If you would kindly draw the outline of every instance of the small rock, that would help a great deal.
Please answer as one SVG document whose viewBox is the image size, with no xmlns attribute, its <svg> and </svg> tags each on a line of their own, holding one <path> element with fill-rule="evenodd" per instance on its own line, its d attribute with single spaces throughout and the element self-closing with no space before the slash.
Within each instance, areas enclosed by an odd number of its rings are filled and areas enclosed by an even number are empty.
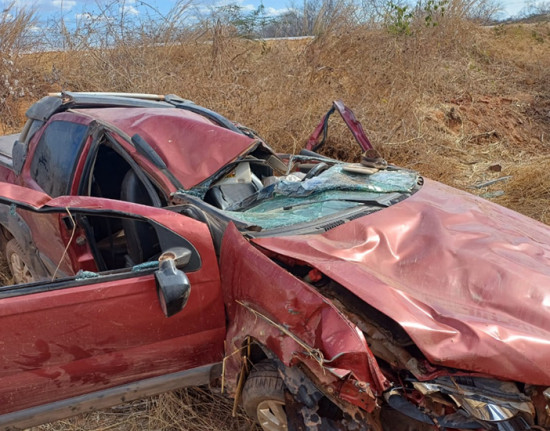
<svg viewBox="0 0 550 431">
<path fill-rule="evenodd" d="M 499 197 L 504 195 L 505 193 L 505 192 L 501 190 L 497 190 L 499 191 L 489 192 L 485 193 L 481 195 L 482 198 L 489 199 Z"/>
</svg>

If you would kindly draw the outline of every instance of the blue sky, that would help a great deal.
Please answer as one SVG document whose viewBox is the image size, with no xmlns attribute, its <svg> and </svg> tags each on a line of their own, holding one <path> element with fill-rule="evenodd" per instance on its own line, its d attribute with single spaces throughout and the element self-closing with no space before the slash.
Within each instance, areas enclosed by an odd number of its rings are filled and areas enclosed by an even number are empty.
<svg viewBox="0 0 550 431">
<path fill-rule="evenodd" d="M 177 3 L 181 4 L 184 0 L 122 0 L 118 1 L 112 0 L 15 0 L 16 7 L 33 6 L 37 9 L 39 20 L 45 21 L 49 18 L 62 15 L 67 23 L 85 19 L 87 15 L 95 17 L 99 10 L 98 5 L 110 4 L 119 10 L 123 10 L 128 17 L 138 17 L 144 14 L 146 10 L 157 9 L 160 13 L 165 14 Z M 193 16 L 193 11 L 203 11 L 230 3 L 237 4 L 245 10 L 255 10 L 258 6 L 261 0 L 189 0 L 193 3 L 187 16 Z M 275 16 L 288 10 L 292 5 L 291 0 L 262 0 L 268 15 Z M 498 0 L 503 7 L 503 11 L 499 17 L 503 18 L 515 15 L 525 7 L 528 0 Z M 14 0 L 0 0 L 4 10 Z M 297 4 L 301 4 L 303 0 L 299 0 Z"/>
<path fill-rule="evenodd" d="M 121 11 L 130 17 L 143 15 L 147 10 L 151 13 L 156 10 L 163 14 L 167 14 L 173 7 L 179 4 L 189 4 L 189 14 L 193 11 L 202 12 L 229 4 L 237 4 L 244 10 L 255 10 L 260 5 L 260 0 L 162 0 L 42 0 L 0 0 L 0 4 L 4 10 L 12 3 L 15 3 L 15 7 L 33 7 L 37 10 L 39 19 L 45 19 L 49 17 L 63 15 L 65 19 L 79 19 L 87 15 L 96 16 L 101 7 L 108 5 Z M 288 10 L 290 6 L 286 0 L 263 0 L 266 13 L 275 16 Z"/>
</svg>

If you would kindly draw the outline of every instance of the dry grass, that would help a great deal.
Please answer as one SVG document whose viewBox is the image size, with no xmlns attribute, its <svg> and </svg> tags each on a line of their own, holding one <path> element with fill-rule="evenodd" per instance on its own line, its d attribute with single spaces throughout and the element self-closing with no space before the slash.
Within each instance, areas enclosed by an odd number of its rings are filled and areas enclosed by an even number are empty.
<svg viewBox="0 0 550 431">
<path fill-rule="evenodd" d="M 32 431 L 101 431 L 110 429 L 124 431 L 154 430 L 161 431 L 179 430 L 184 431 L 204 431 L 227 430 L 256 431 L 260 429 L 241 412 L 232 418 L 232 401 L 226 397 L 213 393 L 207 389 L 201 388 L 189 388 L 187 389 L 163 394 L 158 396 L 129 403 L 116 407 L 82 415 L 33 428 Z"/>
<path fill-rule="evenodd" d="M 435 28 L 419 28 L 410 36 L 395 36 L 382 29 L 352 26 L 310 40 L 288 41 L 255 41 L 236 38 L 230 28 L 220 27 L 200 35 L 188 34 L 159 47 L 145 37 L 122 41 L 113 49 L 91 48 L 45 54 L 20 57 L 20 63 L 35 61 L 34 84 L 36 88 L 53 90 L 120 91 L 176 93 L 217 111 L 256 130 L 278 151 L 297 153 L 333 99 L 341 99 L 355 111 L 373 142 L 389 161 L 419 170 L 425 176 L 481 194 L 488 191 L 471 189 L 473 184 L 520 171 L 526 173 L 496 187 L 505 193 L 498 202 L 545 222 L 549 222 L 544 199 L 535 197 L 531 205 L 525 205 L 525 193 L 539 181 L 538 169 L 549 165 L 550 112 L 550 27 L 548 23 L 483 28 L 464 21 L 450 19 Z M 326 151 L 331 155 L 348 160 L 357 160 L 359 151 L 342 124 L 335 120 L 331 126 L 331 138 Z M 13 115 L 2 120 L 14 131 L 22 116 Z M 35 98 L 25 96 L 21 107 Z M 499 164 L 501 171 L 486 169 Z M 21 113 L 12 106 L 10 114 Z"/>
<path fill-rule="evenodd" d="M 230 28 L 220 26 L 198 33 L 169 38 L 161 48 L 148 35 L 118 40 L 114 48 L 100 48 L 74 42 L 72 51 L 28 55 L 16 50 L 0 53 L 0 76 L 12 83 L 16 74 L 23 92 L 12 94 L 4 87 L 5 101 L 0 113 L 4 132 L 16 130 L 23 122 L 22 112 L 37 96 L 49 91 L 67 90 L 175 93 L 219 112 L 256 130 L 279 152 L 298 152 L 333 99 L 341 99 L 354 110 L 376 147 L 393 163 L 415 169 L 426 176 L 489 198 L 543 222 L 550 223 L 550 71 L 550 27 L 548 23 L 484 28 L 450 17 L 434 28 L 415 28 L 410 36 L 396 36 L 378 28 L 349 25 L 311 40 L 285 41 L 253 41 L 236 38 Z M 43 430 L 156 429 L 163 430 L 252 429 L 253 425 L 242 417 L 230 418 L 231 402 L 200 389 L 190 389 L 39 427 Z M 357 160 L 360 153 L 341 123 L 332 120 L 327 153 L 346 160 Z M 474 190 L 473 185 L 508 175 L 512 179 Z"/>
</svg>

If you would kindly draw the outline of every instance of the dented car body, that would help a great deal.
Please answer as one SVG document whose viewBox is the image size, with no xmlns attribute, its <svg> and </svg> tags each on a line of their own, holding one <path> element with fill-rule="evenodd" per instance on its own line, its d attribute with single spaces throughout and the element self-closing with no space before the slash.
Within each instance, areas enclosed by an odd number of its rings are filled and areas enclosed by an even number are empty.
<svg viewBox="0 0 550 431">
<path fill-rule="evenodd" d="M 308 151 L 296 156 L 275 154 L 254 132 L 181 98 L 72 93 L 48 98 L 30 110 L 28 125 L 9 154 L 3 154 L 0 217 L 8 262 L 19 284 L 0 288 L 1 367 L 0 424 L 7 429 L 20 428 L 180 387 L 205 384 L 220 386 L 266 429 L 430 430 L 435 429 L 511 430 L 550 429 L 550 229 L 536 221 L 476 197 L 429 180 L 375 158 L 363 165 L 344 163 Z M 49 168 L 48 133 L 58 136 L 66 122 L 77 146 L 69 168 L 63 160 Z M 338 102 L 330 112 L 340 111 L 364 151 L 373 149 L 351 112 Z M 326 128 L 328 114 L 310 138 L 310 150 Z M 62 187 L 50 180 L 51 175 L 65 182 Z"/>
</svg>

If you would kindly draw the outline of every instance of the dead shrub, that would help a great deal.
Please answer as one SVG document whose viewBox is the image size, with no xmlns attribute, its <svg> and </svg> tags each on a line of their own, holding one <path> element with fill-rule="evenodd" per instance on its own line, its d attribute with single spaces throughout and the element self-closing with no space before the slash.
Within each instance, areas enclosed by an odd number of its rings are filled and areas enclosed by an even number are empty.
<svg viewBox="0 0 550 431">
<path fill-rule="evenodd" d="M 488 165 L 499 163 L 506 167 L 546 150 L 550 127 L 547 113 L 550 100 L 547 71 L 550 59 L 548 44 L 538 42 L 527 28 L 510 26 L 497 30 L 483 28 L 465 18 L 464 4 L 453 0 L 447 13 L 438 17 L 436 27 L 418 23 L 410 35 L 396 35 L 373 23 L 355 25 L 351 20 L 339 22 L 312 39 L 268 41 L 240 38 L 233 27 L 215 23 L 193 31 L 182 32 L 168 21 L 161 21 L 165 33 L 151 25 L 129 28 L 119 19 L 114 19 L 88 20 L 69 44 L 74 50 L 48 54 L 52 72 L 47 75 L 54 89 L 147 92 L 162 94 L 175 93 L 215 110 L 258 131 L 264 139 L 278 151 L 294 153 L 301 149 L 314 127 L 330 107 L 332 100 L 341 99 L 354 110 L 374 145 L 391 162 L 418 170 L 424 175 L 467 190 L 474 184 L 497 175 L 486 171 Z M 341 121 L 334 117 L 330 122 L 329 140 L 321 152 L 344 160 L 358 161 L 360 150 Z M 545 34 L 543 24 L 537 24 L 538 33 Z M 93 39 L 98 32 L 103 35 L 101 39 Z M 98 24 L 104 31 L 94 31 Z"/>
<path fill-rule="evenodd" d="M 36 58 L 32 59 L 30 52 L 35 45 L 36 37 L 34 33 L 35 27 L 35 15 L 33 9 L 17 8 L 15 1 L 6 6 L 0 14 L 0 132 L 5 133 L 15 132 L 21 125 L 22 115 L 25 104 L 21 102 L 31 100 L 44 91 L 42 86 L 40 77 L 36 76 L 34 65 Z M 36 52 L 33 57 L 41 57 Z"/>
</svg>

